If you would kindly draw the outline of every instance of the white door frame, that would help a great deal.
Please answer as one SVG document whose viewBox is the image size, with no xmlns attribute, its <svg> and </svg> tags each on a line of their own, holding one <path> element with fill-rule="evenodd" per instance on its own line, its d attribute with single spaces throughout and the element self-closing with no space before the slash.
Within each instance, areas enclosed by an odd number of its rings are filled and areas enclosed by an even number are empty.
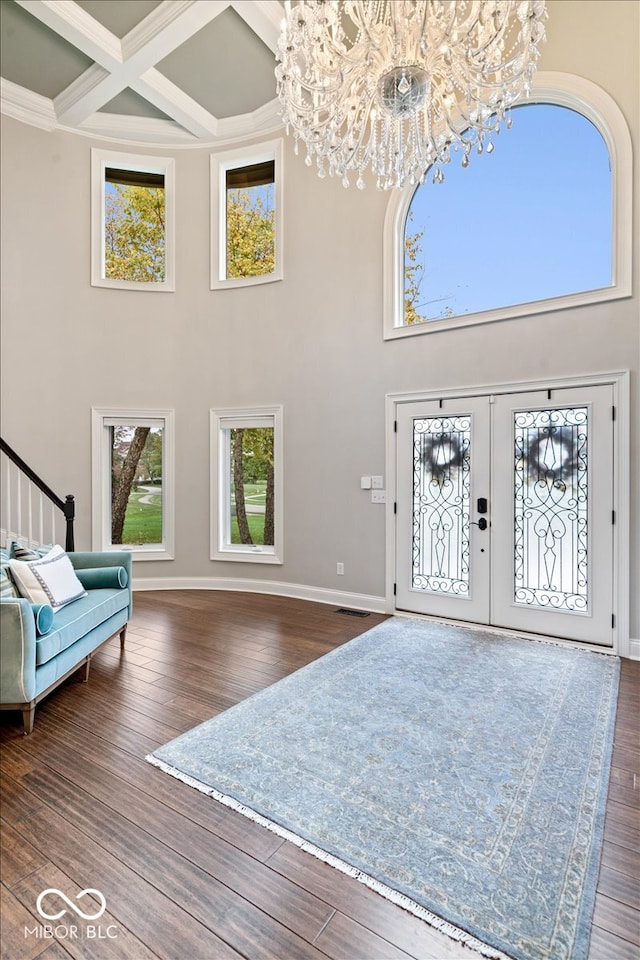
<svg viewBox="0 0 640 960">
<path fill-rule="evenodd" d="M 613 389 L 613 402 L 616 412 L 613 427 L 614 432 L 613 493 L 616 521 L 613 531 L 613 602 L 615 619 L 611 652 L 624 657 L 630 657 L 629 619 L 629 597 L 630 445 L 629 421 L 630 413 L 630 378 L 627 370 L 607 373 L 542 380 L 486 384 L 438 390 L 419 390 L 408 392 L 387 394 L 385 398 L 386 421 L 385 426 L 385 469 L 387 481 L 386 526 L 386 564 L 385 611 L 391 614 L 404 615 L 396 608 L 394 588 L 396 577 L 396 531 L 395 506 L 397 498 L 397 462 L 395 426 L 398 405 L 410 402 L 527 392 L 573 388 L 610 384 Z M 603 647 L 581 643 L 581 647 L 591 647 L 603 653 Z M 493 627 L 486 627 L 494 632 L 506 632 Z"/>
</svg>

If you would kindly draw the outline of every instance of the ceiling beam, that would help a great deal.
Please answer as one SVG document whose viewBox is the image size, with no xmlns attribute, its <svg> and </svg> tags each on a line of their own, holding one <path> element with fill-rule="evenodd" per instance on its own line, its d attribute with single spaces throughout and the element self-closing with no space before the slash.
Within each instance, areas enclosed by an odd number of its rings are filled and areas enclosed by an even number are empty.
<svg viewBox="0 0 640 960">
<path fill-rule="evenodd" d="M 218 119 L 161 73 L 155 66 L 231 6 L 262 42 L 275 54 L 283 12 L 281 0 L 165 0 L 121 39 L 102 25 L 73 0 L 17 0 L 18 4 L 47 27 L 95 62 L 53 100 L 37 99 L 27 91 L 16 97 L 13 85 L 4 87 L 7 103 L 2 110 L 33 113 L 39 124 L 50 128 L 57 125 L 88 130 L 133 129 L 140 118 L 120 117 L 99 111 L 125 89 L 130 88 L 171 118 L 146 125 L 144 139 L 156 139 L 171 132 L 170 140 L 184 142 L 237 139 L 278 125 L 275 100 L 252 113 L 233 118 Z"/>
<path fill-rule="evenodd" d="M 231 0 L 231 5 L 238 14 L 275 55 L 277 52 L 277 45 L 284 13 L 283 7 L 279 0 Z"/>
<path fill-rule="evenodd" d="M 121 41 L 71 0 L 19 0 L 20 4 L 37 18 L 96 62 L 53 100 L 59 123 L 77 127 L 126 88 L 131 88 L 141 93 L 148 87 L 153 91 L 153 103 L 196 136 L 210 136 L 215 130 L 215 118 L 189 98 L 172 96 L 168 86 L 163 97 L 159 85 L 140 80 L 144 74 L 214 19 L 229 6 L 229 0 L 166 0 L 125 36 Z M 177 116 L 171 112 L 175 105 Z M 187 100 L 192 107 L 187 109 Z"/>
<path fill-rule="evenodd" d="M 116 68 L 122 61 L 121 41 L 76 3 L 69 0 L 17 0 L 18 4 L 35 18 L 78 49 L 91 59 L 99 63 L 107 69 Z"/>
<path fill-rule="evenodd" d="M 199 139 L 210 139 L 217 137 L 218 120 L 203 107 L 155 68 L 151 68 L 130 84 L 132 89 L 154 105 Z"/>
<path fill-rule="evenodd" d="M 231 0 L 165 0 L 122 39 L 123 60 L 140 64 L 140 73 L 162 60 L 207 25 L 228 8 Z"/>
</svg>

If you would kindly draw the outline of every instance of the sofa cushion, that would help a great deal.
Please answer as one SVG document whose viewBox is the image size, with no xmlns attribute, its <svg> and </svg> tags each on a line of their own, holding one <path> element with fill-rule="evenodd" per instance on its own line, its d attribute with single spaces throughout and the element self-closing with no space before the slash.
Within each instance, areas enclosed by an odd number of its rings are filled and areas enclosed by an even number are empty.
<svg viewBox="0 0 640 960">
<path fill-rule="evenodd" d="M 58 655 L 61 651 L 66 649 L 116 613 L 127 608 L 129 601 L 128 590 L 104 588 L 106 589 L 92 589 L 89 593 L 56 611 L 52 631 L 36 639 L 36 665 L 40 666 Z"/>
<path fill-rule="evenodd" d="M 13 559 L 9 561 L 12 576 L 21 595 L 28 599 L 31 603 L 50 604 L 55 610 L 71 602 L 84 595 L 85 591 L 74 570 L 71 562 L 61 546 L 56 545 L 45 556 L 33 561 L 22 561 Z"/>
</svg>

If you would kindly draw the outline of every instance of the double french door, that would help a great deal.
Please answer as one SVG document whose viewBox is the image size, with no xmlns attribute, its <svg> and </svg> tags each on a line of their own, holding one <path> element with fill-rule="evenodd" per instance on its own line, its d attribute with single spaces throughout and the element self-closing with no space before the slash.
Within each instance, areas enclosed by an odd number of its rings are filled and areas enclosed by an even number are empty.
<svg viewBox="0 0 640 960">
<path fill-rule="evenodd" d="M 403 403 L 399 403 L 397 417 L 396 605 L 397 609 L 612 646 L 613 639 L 613 459 L 612 386 L 600 386 Z"/>
</svg>

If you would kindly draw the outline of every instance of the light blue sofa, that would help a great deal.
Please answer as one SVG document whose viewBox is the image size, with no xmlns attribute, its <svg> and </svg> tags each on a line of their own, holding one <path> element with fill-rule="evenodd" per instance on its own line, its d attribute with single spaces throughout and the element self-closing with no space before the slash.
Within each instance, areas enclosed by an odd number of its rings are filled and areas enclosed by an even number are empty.
<svg viewBox="0 0 640 960">
<path fill-rule="evenodd" d="M 33 730 L 36 704 L 79 668 L 85 666 L 84 680 L 88 680 L 91 655 L 100 645 L 119 633 L 122 648 L 125 641 L 126 627 L 132 613 L 131 554 L 125 551 L 109 552 L 77 552 L 68 554 L 75 571 L 86 591 L 85 595 L 56 610 L 32 604 L 21 597 L 0 597 L 0 709 L 22 710 L 25 735 Z"/>
</svg>

